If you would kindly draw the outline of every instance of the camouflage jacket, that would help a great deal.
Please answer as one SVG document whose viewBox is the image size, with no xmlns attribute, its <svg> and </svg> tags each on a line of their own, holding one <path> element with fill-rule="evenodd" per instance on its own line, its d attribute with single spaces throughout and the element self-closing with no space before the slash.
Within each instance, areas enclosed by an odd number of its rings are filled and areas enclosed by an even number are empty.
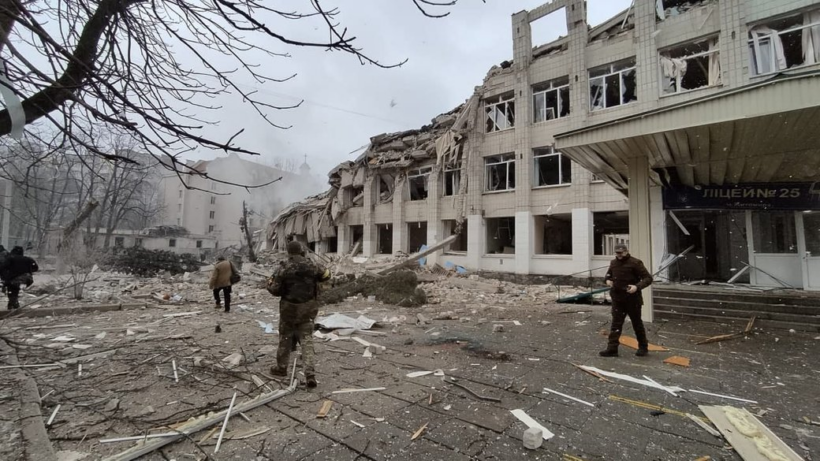
<svg viewBox="0 0 820 461">
<path fill-rule="evenodd" d="M 330 277 L 327 270 L 303 256 L 290 256 L 268 280 L 267 288 L 270 293 L 292 303 L 304 303 L 315 299 L 318 295 L 318 284 Z"/>
</svg>

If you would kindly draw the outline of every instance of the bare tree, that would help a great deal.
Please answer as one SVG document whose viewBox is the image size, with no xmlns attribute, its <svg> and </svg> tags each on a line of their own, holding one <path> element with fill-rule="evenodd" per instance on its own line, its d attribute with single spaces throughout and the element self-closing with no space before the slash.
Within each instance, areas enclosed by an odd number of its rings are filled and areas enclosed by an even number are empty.
<svg viewBox="0 0 820 461">
<path fill-rule="evenodd" d="M 402 65 L 404 61 L 386 65 L 368 56 L 355 46 L 355 37 L 337 21 L 338 9 L 324 9 L 319 0 L 311 0 L 307 11 L 280 11 L 268 1 L 253 0 L 0 0 L 0 46 L 13 92 L 19 96 L 24 123 L 49 125 L 60 133 L 59 145 L 83 148 L 101 158 L 129 163 L 134 160 L 101 148 L 92 141 L 97 138 L 99 124 L 123 130 L 166 167 L 176 172 L 185 185 L 186 175 L 208 176 L 189 168 L 178 156 L 199 147 L 246 154 L 257 154 L 235 143 L 242 130 L 227 139 L 213 139 L 205 130 L 217 121 L 207 119 L 207 113 L 220 108 L 210 101 L 215 94 L 228 93 L 248 103 L 257 115 L 275 128 L 289 128 L 271 118 L 270 113 L 298 106 L 276 106 L 265 102 L 239 84 L 244 78 L 259 83 L 287 81 L 295 75 L 267 75 L 259 69 L 274 67 L 253 59 L 288 58 L 287 49 L 299 47 L 319 48 L 351 54 L 362 63 L 387 68 Z M 304 21 L 304 31 L 323 30 L 326 38 L 318 40 L 303 40 L 281 34 L 274 25 L 283 21 Z M 458 0 L 411 0 L 422 14 L 434 18 L 448 15 L 441 9 L 454 5 Z M 22 123 L 12 116 L 19 114 L 16 104 L 0 111 L 0 138 L 9 134 Z"/>
</svg>

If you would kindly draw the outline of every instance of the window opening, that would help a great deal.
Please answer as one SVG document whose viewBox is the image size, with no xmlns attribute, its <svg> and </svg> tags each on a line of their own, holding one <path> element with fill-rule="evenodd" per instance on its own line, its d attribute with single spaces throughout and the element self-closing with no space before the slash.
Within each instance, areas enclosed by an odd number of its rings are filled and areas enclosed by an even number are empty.
<svg viewBox="0 0 820 461">
<path fill-rule="evenodd" d="M 203 247 L 203 243 L 202 240 L 197 240 L 196 243 L 196 248 L 201 248 Z"/>
<path fill-rule="evenodd" d="M 381 224 L 377 225 L 378 243 L 377 254 L 392 254 L 393 240 L 393 233 L 389 224 Z"/>
<path fill-rule="evenodd" d="M 393 195 L 393 191 L 395 184 L 395 178 L 391 175 L 380 175 L 379 178 L 379 203 L 389 203 L 391 200 Z"/>
<path fill-rule="evenodd" d="M 544 255 L 572 255 L 572 218 L 571 214 L 557 214 L 548 216 L 535 216 L 535 254 Z"/>
<path fill-rule="evenodd" d="M 618 212 L 601 212 L 593 213 L 594 255 L 614 255 L 614 246 L 618 244 L 624 244 L 629 246 L 629 216 L 627 211 L 620 211 Z"/>
<path fill-rule="evenodd" d="M 123 248 L 124 246 L 124 237 L 115 237 L 115 239 L 114 244 L 115 248 Z"/>
<path fill-rule="evenodd" d="M 176 239 L 169 239 L 169 247 L 176 247 Z"/>
<path fill-rule="evenodd" d="M 347 201 L 350 206 L 354 207 L 359 206 L 363 206 L 364 202 L 364 186 L 352 186 L 346 189 L 347 195 Z"/>
<path fill-rule="evenodd" d="M 485 169 L 487 178 L 486 187 L 486 191 L 506 191 L 515 189 L 515 154 L 507 154 L 488 157 L 485 158 Z"/>
<path fill-rule="evenodd" d="M 635 58 L 593 69 L 589 72 L 590 98 L 590 110 L 594 111 L 626 104 L 637 101 Z"/>
<path fill-rule="evenodd" d="M 215 211 L 210 211 L 209 216 L 210 219 L 215 219 Z"/>
<path fill-rule="evenodd" d="M 717 39 L 711 39 L 704 41 L 687 44 L 660 52 L 660 68 L 661 66 L 663 92 L 667 94 L 679 93 L 695 89 L 719 85 L 721 81 L 721 72 L 718 43 Z"/>
<path fill-rule="evenodd" d="M 134 242 L 134 247 L 138 247 L 138 248 L 143 246 L 143 239 L 141 238 L 136 238 Z"/>
<path fill-rule="evenodd" d="M 216 198 L 217 197 L 214 196 L 210 197 L 210 203 L 211 205 L 215 205 L 216 203 Z"/>
<path fill-rule="evenodd" d="M 468 223 L 465 219 L 462 224 L 461 232 L 456 240 L 450 244 L 448 252 L 467 252 L 467 238 L 468 232 L 467 227 Z M 445 238 L 452 236 L 455 232 L 457 225 L 457 220 L 443 220 L 444 232 Z"/>
<path fill-rule="evenodd" d="M 364 225 L 351 225 L 349 227 L 351 238 L 349 242 L 349 246 L 348 251 L 353 251 L 358 243 L 359 247 L 357 252 L 361 251 L 361 247 L 363 243 L 364 229 Z"/>
<path fill-rule="evenodd" d="M 568 76 L 561 79 L 533 86 L 533 96 L 534 118 L 535 123 L 537 123 L 564 117 L 570 114 L 570 90 Z"/>
<path fill-rule="evenodd" d="M 209 225 L 208 232 L 210 233 L 214 232 L 215 226 L 213 225 Z"/>
<path fill-rule="evenodd" d="M 508 96 L 505 98 L 500 98 L 495 102 L 485 102 L 486 126 L 486 132 L 488 133 L 501 131 L 515 127 L 515 107 L 514 96 Z"/>
<path fill-rule="evenodd" d="M 455 166 L 449 166 L 445 167 L 444 174 L 444 196 L 453 196 L 458 194 L 460 190 L 460 168 Z"/>
<path fill-rule="evenodd" d="M 427 222 L 412 222 L 407 224 L 409 249 L 408 250 L 410 254 L 419 252 L 421 247 L 427 243 Z"/>
<path fill-rule="evenodd" d="M 486 219 L 487 241 L 486 250 L 487 254 L 515 254 L 515 219 L 511 217 L 504 217 L 502 218 L 490 218 Z"/>
<path fill-rule="evenodd" d="M 555 151 L 554 147 L 534 149 L 535 179 L 535 187 L 567 184 L 571 184 L 571 160 L 560 153 Z"/>
<path fill-rule="evenodd" d="M 408 174 L 408 182 L 410 190 L 410 201 L 426 200 L 428 196 L 429 178 L 432 168 L 428 167 L 410 171 Z"/>
<path fill-rule="evenodd" d="M 820 10 L 814 10 L 802 14 L 755 26 L 750 29 L 749 36 L 749 46 L 754 74 L 761 75 L 820 62 Z"/>
</svg>

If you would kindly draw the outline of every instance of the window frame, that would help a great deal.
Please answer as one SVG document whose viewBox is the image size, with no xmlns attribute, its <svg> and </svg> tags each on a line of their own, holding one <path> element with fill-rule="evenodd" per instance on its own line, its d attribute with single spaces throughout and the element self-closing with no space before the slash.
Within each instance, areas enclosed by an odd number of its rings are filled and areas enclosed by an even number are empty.
<svg viewBox="0 0 820 461">
<path fill-rule="evenodd" d="M 169 238 L 169 242 L 168 244 L 169 248 L 175 248 L 176 246 L 177 241 L 175 238 L 171 238 L 170 240 Z"/>
<path fill-rule="evenodd" d="M 588 90 L 590 95 L 589 104 L 589 112 L 599 112 L 604 110 L 627 105 L 638 101 L 637 94 L 637 64 L 635 57 L 619 61 L 588 70 Z M 624 75 L 630 71 L 634 73 L 635 81 L 635 98 L 628 102 L 624 102 L 624 94 L 621 89 L 619 96 L 619 104 L 610 106 L 606 105 L 607 81 L 607 77 L 618 75 L 620 88 L 624 88 Z M 594 99 L 592 96 L 592 85 L 594 80 L 599 80 L 602 82 L 601 89 L 601 99 L 605 106 L 597 108 L 593 105 Z M 605 72 L 600 75 L 592 76 L 592 72 L 599 72 L 602 70 Z M 615 69 L 624 65 L 628 66 L 615 70 Z"/>
<path fill-rule="evenodd" d="M 407 181 L 408 193 L 410 201 L 423 201 L 428 199 L 430 194 L 429 187 L 429 178 L 432 172 L 432 167 L 421 167 L 409 171 L 407 175 Z M 426 196 L 423 198 L 418 198 L 414 199 L 413 200 L 410 185 L 413 179 L 425 178 L 425 186 Z"/>
<path fill-rule="evenodd" d="M 690 45 L 696 45 L 705 43 L 708 47 L 713 40 L 717 48 L 673 59 L 681 59 L 687 61 L 687 67 L 689 60 L 717 55 L 719 69 L 720 67 L 720 43 L 718 35 L 704 39 L 682 43 L 658 51 L 658 70 L 660 77 L 661 84 L 660 93 L 661 97 L 688 93 L 688 92 L 721 86 L 720 82 L 713 85 L 708 83 L 711 79 L 709 72 L 710 66 L 707 64 L 707 84 L 700 87 L 688 89 L 681 88 L 682 77 L 675 77 L 675 90 L 672 92 L 666 92 L 664 88 L 667 77 L 663 75 L 662 58 L 670 56 L 665 56 L 664 53 Z"/>
<path fill-rule="evenodd" d="M 502 154 L 484 157 L 485 187 L 484 193 L 489 193 L 510 192 L 515 190 L 516 184 L 515 172 L 516 154 L 514 153 L 505 153 L 507 154 Z M 506 165 L 506 188 L 502 189 L 490 189 L 490 170 L 493 165 Z M 510 173 L 512 170 L 512 187 L 510 187 Z M 501 159 L 498 161 L 491 163 L 489 161 L 495 158 Z"/>
<path fill-rule="evenodd" d="M 459 195 L 459 192 L 461 184 L 461 167 L 449 167 L 445 166 L 443 173 L 443 190 L 442 192 L 443 196 L 454 196 Z M 452 179 L 452 194 L 447 194 L 448 177 L 448 173 Z"/>
<path fill-rule="evenodd" d="M 769 44 L 765 45 L 770 49 L 770 54 L 769 71 L 765 72 L 760 72 L 757 68 L 757 61 L 756 57 L 760 46 L 756 44 L 756 40 L 752 35 L 752 30 L 758 26 L 765 26 L 777 21 L 767 21 L 748 26 L 748 37 L 747 42 L 749 46 L 750 60 L 750 73 L 752 77 L 756 77 L 774 74 L 780 72 L 820 64 L 816 63 L 805 64 L 805 57 L 803 64 L 793 66 L 782 69 L 778 68 L 776 54 L 774 48 L 775 46 L 773 38 L 774 35 L 781 36 L 787 34 L 801 31 L 807 28 L 816 27 L 820 27 L 820 22 L 816 22 L 805 25 L 796 26 L 782 31 L 774 31 L 774 33 L 762 36 L 758 40 L 767 40 Z M 804 13 L 789 15 L 780 18 L 783 20 L 800 16 Z M 805 56 L 805 49 L 803 51 Z"/>
<path fill-rule="evenodd" d="M 485 133 L 490 134 L 510 130 L 515 128 L 515 94 L 506 96 L 502 96 L 484 102 L 485 124 Z M 502 115 L 504 122 L 504 127 L 499 126 L 497 118 L 498 114 Z M 504 107 L 503 111 L 498 110 L 499 107 Z M 492 129 L 489 125 L 488 122 L 492 122 Z M 491 117 L 491 111 L 496 117 Z"/>
<path fill-rule="evenodd" d="M 533 188 L 565 187 L 572 185 L 572 160 L 561 152 L 560 151 L 556 151 L 554 146 L 533 149 Z M 559 182 L 556 184 L 539 184 L 539 175 L 540 171 L 538 167 L 538 160 L 549 157 L 554 157 L 558 156 L 558 172 Z M 570 176 L 568 180 L 564 181 L 563 161 L 569 162 Z M 547 152 L 542 154 L 536 154 L 540 151 Z"/>
<path fill-rule="evenodd" d="M 540 85 L 534 85 L 532 90 L 533 104 L 533 123 L 538 124 L 565 118 L 571 115 L 571 99 L 569 78 L 567 76 L 565 84 L 560 84 L 556 86 L 556 83 L 565 81 L 562 79 L 557 79 L 546 82 L 541 85 L 550 85 L 545 89 L 534 90 Z M 551 92 L 555 92 L 556 102 L 557 100 L 558 113 L 551 118 L 546 118 L 547 110 L 546 95 Z M 539 120 L 539 108 L 537 102 L 538 95 L 543 95 L 544 111 L 544 119 Z M 567 110 L 566 115 L 562 115 L 563 111 L 563 99 L 561 93 L 563 89 L 567 89 Z"/>
<path fill-rule="evenodd" d="M 208 233 L 211 233 L 215 232 L 215 226 L 213 225 L 209 225 L 209 228 Z"/>
<path fill-rule="evenodd" d="M 212 209 L 209 213 L 209 219 L 214 220 L 215 218 L 215 211 L 213 210 Z"/>
</svg>

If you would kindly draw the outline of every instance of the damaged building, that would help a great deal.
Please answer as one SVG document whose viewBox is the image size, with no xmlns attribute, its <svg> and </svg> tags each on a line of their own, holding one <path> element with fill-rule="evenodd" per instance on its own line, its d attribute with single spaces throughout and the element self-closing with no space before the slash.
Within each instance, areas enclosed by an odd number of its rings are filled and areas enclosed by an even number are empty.
<svg viewBox="0 0 820 461">
<path fill-rule="evenodd" d="M 595 27 L 587 26 L 586 1 L 557 0 L 512 16 L 513 58 L 492 69 L 467 102 L 421 129 L 376 136 L 359 159 L 339 165 L 330 174 L 331 190 L 308 205 L 297 206 L 275 219 L 268 234 L 273 239 L 305 238 L 321 251 L 360 252 L 363 256 L 414 251 L 458 233 L 460 237 L 436 258 L 473 270 L 536 274 L 601 274 L 615 244 L 631 242 L 634 253 L 646 261 L 662 280 L 677 282 L 704 280 L 793 288 L 820 288 L 820 232 L 817 219 L 820 161 L 812 125 L 820 100 L 817 62 L 820 57 L 820 2 L 806 0 L 772 1 L 756 0 L 635 0 L 628 10 Z M 532 44 L 532 24 L 553 14 L 566 19 L 568 35 L 547 44 Z M 301 227 L 310 218 L 315 230 Z"/>
</svg>

